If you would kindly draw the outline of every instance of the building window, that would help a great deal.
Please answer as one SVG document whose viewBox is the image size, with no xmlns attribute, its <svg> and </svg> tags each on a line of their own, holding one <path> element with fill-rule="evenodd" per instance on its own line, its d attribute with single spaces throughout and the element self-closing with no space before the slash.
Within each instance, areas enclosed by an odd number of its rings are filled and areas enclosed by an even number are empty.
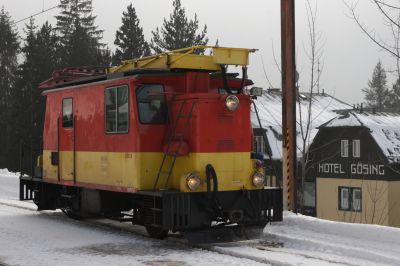
<svg viewBox="0 0 400 266">
<path fill-rule="evenodd" d="M 339 188 L 339 207 L 340 210 L 349 210 L 349 205 L 350 207 L 349 200 L 349 188 L 345 188 L 341 187 L 343 188 Z"/>
<path fill-rule="evenodd" d="M 341 157 L 348 157 L 348 140 L 341 140 Z"/>
<path fill-rule="evenodd" d="M 73 99 L 71 98 L 67 98 L 62 100 L 62 127 L 65 128 L 72 128 L 73 126 Z"/>
<path fill-rule="evenodd" d="M 124 133 L 128 132 L 129 113 L 128 102 L 129 97 L 128 96 L 128 86 L 124 85 L 124 86 L 115 87 L 111 88 L 107 88 L 105 91 L 105 128 L 107 133 Z"/>
<path fill-rule="evenodd" d="M 361 188 L 345 187 L 339 187 L 339 210 L 348 211 L 361 212 L 362 208 L 362 199 Z"/>
<path fill-rule="evenodd" d="M 264 140 L 263 136 L 254 136 L 253 141 L 253 151 L 256 153 L 265 153 L 265 147 Z"/>
<path fill-rule="evenodd" d="M 352 210 L 355 211 L 361 211 L 361 189 L 359 188 L 353 188 L 352 191 Z"/>
<path fill-rule="evenodd" d="M 142 124 L 166 124 L 168 117 L 167 107 L 165 97 L 164 89 L 162 85 L 156 84 L 147 84 L 139 87 L 136 91 L 137 102 L 139 115 L 139 119 Z"/>
<path fill-rule="evenodd" d="M 355 158 L 359 158 L 360 156 L 360 140 L 353 140 L 353 157 Z"/>
</svg>

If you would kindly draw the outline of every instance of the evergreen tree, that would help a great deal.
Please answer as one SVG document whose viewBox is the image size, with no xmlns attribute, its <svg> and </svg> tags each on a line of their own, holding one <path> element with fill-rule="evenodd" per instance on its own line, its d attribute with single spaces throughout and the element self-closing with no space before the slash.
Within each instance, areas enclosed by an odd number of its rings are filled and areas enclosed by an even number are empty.
<svg viewBox="0 0 400 266">
<path fill-rule="evenodd" d="M 21 132 L 24 132 L 20 138 L 24 140 L 25 144 L 34 150 L 40 149 L 39 145 L 34 145 L 30 147 L 30 143 L 40 144 L 43 128 L 43 122 L 45 107 L 45 101 L 38 87 L 39 84 L 50 77 L 53 71 L 57 66 L 57 56 L 56 52 L 57 44 L 57 38 L 54 33 L 52 26 L 47 21 L 38 31 L 32 19 L 26 27 L 26 38 L 22 49 L 22 53 L 24 59 L 19 69 L 19 81 L 18 83 L 20 102 L 24 102 L 23 109 L 15 115 L 21 117 L 17 120 L 21 123 Z"/>
<path fill-rule="evenodd" d="M 364 97 L 366 101 L 368 106 L 371 107 L 377 108 L 378 111 L 383 110 L 386 106 L 389 94 L 387 86 L 386 74 L 384 69 L 380 61 L 379 61 L 376 66 L 373 72 L 372 79 L 368 83 L 368 88 L 362 89 L 365 95 Z"/>
<path fill-rule="evenodd" d="M 17 56 L 19 49 L 19 45 L 17 31 L 12 25 L 13 24 L 8 13 L 2 8 L 0 12 L 0 89 L 0 112 L 1 116 L 0 123 L 0 168 L 13 166 L 9 165 L 11 154 L 17 152 L 13 146 L 12 137 L 14 128 L 13 127 L 13 123 L 14 121 L 12 115 L 13 107 L 18 103 L 14 101 L 13 94 L 16 88 L 15 84 L 17 69 Z"/>
<path fill-rule="evenodd" d="M 107 67 L 111 66 L 112 61 L 112 57 L 111 50 L 110 50 L 107 45 L 105 48 L 97 49 L 96 52 L 96 60 L 95 58 L 96 65 L 101 66 Z"/>
<path fill-rule="evenodd" d="M 27 23 L 24 30 L 26 34 L 25 42 L 21 49 L 22 54 L 24 57 L 24 61 L 19 67 L 18 71 L 17 88 L 13 94 L 14 99 L 18 100 L 18 104 L 13 108 L 14 126 L 14 138 L 15 136 L 26 151 L 26 145 L 30 145 L 32 138 L 32 127 L 33 123 L 32 119 L 33 113 L 33 104 L 32 106 L 33 92 L 34 88 L 32 82 L 35 76 L 37 67 L 33 58 L 36 48 L 36 39 L 35 32 L 37 28 L 34 22 L 33 18 L 31 18 L 28 25 Z"/>
<path fill-rule="evenodd" d="M 398 78 L 395 84 L 393 84 L 392 88 L 389 92 L 388 95 L 387 100 L 385 103 L 385 107 L 389 108 L 392 111 L 400 111 L 400 81 Z"/>
<path fill-rule="evenodd" d="M 96 16 L 92 15 L 92 0 L 60 0 L 61 15 L 56 16 L 57 21 L 57 25 L 56 29 L 59 33 L 60 47 L 59 54 L 61 57 L 61 66 L 64 67 L 94 65 L 104 64 L 109 65 L 110 53 L 101 42 L 103 30 L 99 30 L 95 23 Z"/>
<path fill-rule="evenodd" d="M 188 47 L 198 45 L 205 45 L 208 43 L 208 39 L 206 36 L 207 30 L 207 26 L 205 25 L 201 33 L 197 34 L 199 24 L 196 13 L 194 20 L 189 20 L 186 16 L 185 9 L 181 5 L 180 0 L 174 0 L 173 5 L 174 9 L 168 22 L 165 18 L 163 24 L 163 28 L 160 29 L 157 27 L 156 31 L 152 31 L 152 35 L 153 35 L 150 46 L 157 53 L 165 51 Z"/>
<path fill-rule="evenodd" d="M 116 38 L 114 44 L 119 48 L 117 48 L 113 57 L 113 65 L 120 64 L 122 60 L 137 58 L 150 55 L 150 49 L 149 44 L 145 41 L 142 27 L 139 26 L 140 21 L 137 15 L 134 7 L 130 4 L 127 8 L 127 12 L 123 12 L 122 21 L 122 25 L 116 33 Z"/>
<path fill-rule="evenodd" d="M 56 52 L 58 46 L 57 37 L 52 26 L 46 21 L 36 33 L 36 49 L 34 59 L 39 69 L 34 82 L 34 86 L 37 88 L 38 84 L 43 81 L 50 77 L 55 68 L 61 63 L 57 62 L 60 60 Z"/>
<path fill-rule="evenodd" d="M 27 86 L 31 89 L 30 94 L 30 98 L 32 113 L 31 121 L 32 127 L 32 133 L 31 131 L 33 142 L 35 143 L 42 139 L 45 108 L 45 99 L 41 94 L 41 92 L 38 88 L 39 84 L 50 77 L 55 68 L 57 68 L 58 60 L 56 52 L 57 46 L 57 38 L 51 25 L 47 22 L 35 33 L 35 37 L 33 43 L 34 50 L 30 57 L 33 62 L 34 60 L 34 66 L 31 71 L 33 72 L 31 81 Z M 26 55 L 26 62 L 29 62 L 29 59 Z M 25 43 L 27 47 L 30 43 Z M 30 69 L 25 69 L 26 73 Z"/>
</svg>

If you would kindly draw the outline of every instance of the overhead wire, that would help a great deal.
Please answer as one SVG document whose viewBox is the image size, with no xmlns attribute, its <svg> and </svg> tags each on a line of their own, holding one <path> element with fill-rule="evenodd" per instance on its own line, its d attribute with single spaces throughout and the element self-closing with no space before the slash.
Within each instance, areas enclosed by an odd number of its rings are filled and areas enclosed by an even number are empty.
<svg viewBox="0 0 400 266">
<path fill-rule="evenodd" d="M 13 23 L 15 25 L 21 22 L 34 17 L 47 12 L 59 7 L 59 5 L 57 5 L 52 7 L 51 7 L 47 9 L 43 9 L 43 10 L 39 12 L 24 18 L 17 21 Z"/>
</svg>

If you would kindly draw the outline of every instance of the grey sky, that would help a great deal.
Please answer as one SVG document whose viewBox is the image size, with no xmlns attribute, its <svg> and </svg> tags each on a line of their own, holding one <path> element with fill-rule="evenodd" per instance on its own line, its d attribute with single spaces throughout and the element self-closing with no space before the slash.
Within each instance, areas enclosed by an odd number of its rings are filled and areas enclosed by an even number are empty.
<svg viewBox="0 0 400 266">
<path fill-rule="evenodd" d="M 235 0 L 181 0 L 190 18 L 196 13 L 200 22 L 200 27 L 207 23 L 208 30 L 209 44 L 213 45 L 218 38 L 220 46 L 256 48 L 261 50 L 252 55 L 249 74 L 256 84 L 265 88 L 269 87 L 262 68 L 261 58 L 263 58 L 267 74 L 274 87 L 280 87 L 280 74 L 275 65 L 272 54 L 274 45 L 276 58 L 280 60 L 280 0 L 249 0 L 245 1 Z M 382 51 L 372 44 L 349 17 L 347 8 L 341 0 L 322 0 L 318 1 L 317 27 L 325 39 L 324 54 L 324 67 L 321 78 L 321 87 L 327 92 L 349 103 L 359 103 L 363 101 L 362 88 L 366 87 L 375 65 L 380 58 L 385 68 L 394 69 L 394 61 Z M 172 10 L 172 0 L 145 0 L 135 1 L 121 0 L 115 1 L 93 0 L 94 12 L 97 17 L 97 23 L 104 31 L 104 41 L 114 50 L 113 44 L 115 32 L 121 23 L 121 15 L 129 3 L 133 2 L 144 29 L 145 37 L 150 40 L 152 30 L 161 25 L 164 17 L 168 17 Z M 307 31 L 306 4 L 305 0 L 296 0 L 296 28 L 298 69 L 300 73 L 300 84 L 302 88 L 306 87 L 308 79 L 308 66 L 303 48 L 307 46 Z M 58 4 L 59 0 L 1 0 L 0 3 L 10 14 L 15 21 L 33 14 L 42 10 L 44 4 L 45 9 Z M 382 21 L 370 1 L 359 1 L 358 9 L 362 20 L 382 34 L 385 39 L 390 40 L 390 35 L 386 33 Z M 55 24 L 53 16 L 57 14 L 57 9 L 35 17 L 36 23 L 41 25 L 46 19 Z M 24 23 L 19 23 L 18 27 L 22 36 Z M 394 78 L 389 75 L 388 80 L 393 83 Z M 314 5 L 316 0 L 310 0 Z"/>
</svg>

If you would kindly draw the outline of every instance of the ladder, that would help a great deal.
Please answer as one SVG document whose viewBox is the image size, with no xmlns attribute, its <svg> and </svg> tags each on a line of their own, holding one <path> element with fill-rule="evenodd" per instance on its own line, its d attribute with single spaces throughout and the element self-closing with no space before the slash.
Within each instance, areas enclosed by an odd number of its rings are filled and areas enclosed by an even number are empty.
<svg viewBox="0 0 400 266">
<path fill-rule="evenodd" d="M 156 190 L 159 181 L 161 176 L 165 177 L 165 183 L 164 188 L 167 189 L 170 178 L 180 149 L 188 128 L 190 119 L 191 119 L 196 102 L 194 100 L 191 105 L 188 113 L 184 114 L 183 112 L 186 102 L 182 102 L 179 108 L 179 111 L 176 117 L 175 122 L 172 126 L 172 129 L 169 135 L 167 142 L 167 146 L 164 152 L 163 158 L 152 190 Z M 183 123 L 183 126 L 179 132 L 176 131 L 180 122 Z M 178 141 L 178 145 L 172 145 L 173 141 Z M 172 160 L 167 160 L 168 157 Z"/>
</svg>

